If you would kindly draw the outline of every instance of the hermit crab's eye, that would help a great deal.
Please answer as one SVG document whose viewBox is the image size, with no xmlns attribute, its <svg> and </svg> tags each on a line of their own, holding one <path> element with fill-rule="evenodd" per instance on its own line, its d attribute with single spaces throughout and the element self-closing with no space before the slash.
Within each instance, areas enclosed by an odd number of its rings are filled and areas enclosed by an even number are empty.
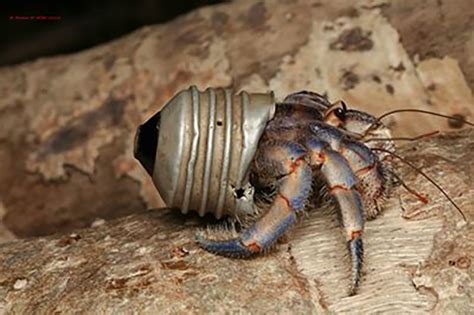
<svg viewBox="0 0 474 315">
<path fill-rule="evenodd" d="M 342 101 L 335 103 L 327 112 L 325 116 L 325 122 L 331 125 L 338 127 L 342 126 L 345 122 L 347 118 L 347 112 L 348 110 L 346 104 Z"/>
<path fill-rule="evenodd" d="M 346 111 L 344 109 L 340 108 L 336 108 L 334 111 L 334 115 L 335 113 L 336 117 L 343 121 L 346 117 L 345 118 Z"/>
</svg>

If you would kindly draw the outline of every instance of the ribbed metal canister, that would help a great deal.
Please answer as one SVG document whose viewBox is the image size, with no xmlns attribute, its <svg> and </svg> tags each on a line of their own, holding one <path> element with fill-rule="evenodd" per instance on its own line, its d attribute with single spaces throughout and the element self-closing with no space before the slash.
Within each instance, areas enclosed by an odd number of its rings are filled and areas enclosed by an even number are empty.
<svg viewBox="0 0 474 315">
<path fill-rule="evenodd" d="M 154 183 L 167 206 L 180 209 L 184 213 L 195 210 L 202 216 L 206 213 L 213 213 L 218 219 L 225 215 L 235 215 L 241 211 L 248 211 L 253 208 L 252 189 L 248 181 L 249 166 L 256 152 L 258 142 L 268 121 L 273 117 L 275 109 L 274 93 L 260 94 L 251 94 L 244 92 L 235 95 L 231 89 L 209 88 L 203 92 L 193 86 L 180 92 L 169 101 L 161 112 L 161 123 L 155 162 L 152 176 Z"/>
</svg>

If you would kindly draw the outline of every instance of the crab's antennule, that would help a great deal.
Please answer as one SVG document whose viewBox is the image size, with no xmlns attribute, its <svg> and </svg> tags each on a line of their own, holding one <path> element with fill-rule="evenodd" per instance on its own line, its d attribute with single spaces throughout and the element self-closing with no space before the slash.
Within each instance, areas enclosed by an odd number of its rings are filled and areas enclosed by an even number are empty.
<svg viewBox="0 0 474 315">
<path fill-rule="evenodd" d="M 409 112 L 413 112 L 426 114 L 445 118 L 456 120 L 471 126 L 474 126 L 474 123 L 468 121 L 462 118 L 448 115 L 446 115 L 435 112 L 425 110 L 417 109 L 396 109 L 383 114 L 377 118 L 375 123 L 374 121 L 374 125 L 382 119 L 388 116 L 396 113 Z"/>
<path fill-rule="evenodd" d="M 421 139 L 430 137 L 439 133 L 440 132 L 436 130 L 428 133 L 413 137 L 397 137 L 377 138 L 370 138 L 366 140 L 364 140 L 364 142 L 377 141 L 413 141 Z"/>
<path fill-rule="evenodd" d="M 442 188 L 439 184 L 438 184 L 425 173 L 420 169 L 399 155 L 389 150 L 384 149 L 380 148 L 372 148 L 372 150 L 385 152 L 393 156 L 412 168 L 434 185 L 447 199 L 452 205 L 456 208 L 463 218 L 466 223 L 468 221 L 467 220 L 464 214 L 458 205 L 452 199 Z"/>
</svg>

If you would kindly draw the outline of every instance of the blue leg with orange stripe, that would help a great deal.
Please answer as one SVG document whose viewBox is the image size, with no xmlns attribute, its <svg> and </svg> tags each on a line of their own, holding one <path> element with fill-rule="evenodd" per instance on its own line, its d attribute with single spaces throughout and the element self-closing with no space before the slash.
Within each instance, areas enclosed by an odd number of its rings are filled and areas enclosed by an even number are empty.
<svg viewBox="0 0 474 315">
<path fill-rule="evenodd" d="M 356 189 L 357 184 L 359 180 L 351 168 L 346 158 L 341 154 L 333 149 L 325 142 L 312 138 L 307 141 L 308 154 L 312 165 L 320 165 L 320 171 L 325 179 L 330 192 L 338 204 L 341 217 L 342 224 L 347 242 L 348 249 L 350 253 L 352 262 L 352 280 L 350 292 L 351 295 L 355 294 L 360 282 L 363 259 L 363 249 L 362 234 L 364 227 L 364 209 L 360 194 Z"/>
<path fill-rule="evenodd" d="M 268 212 L 250 227 L 242 232 L 238 238 L 222 241 L 214 241 L 198 236 L 197 241 L 200 247 L 210 252 L 229 257 L 249 257 L 269 249 L 296 221 L 296 213 L 304 209 L 311 190 L 312 178 L 312 171 L 305 159 L 306 149 L 300 145 L 286 141 L 272 141 L 262 149 L 256 158 L 256 167 L 261 167 L 261 171 L 265 169 L 266 175 L 280 182 L 279 190 Z"/>
</svg>

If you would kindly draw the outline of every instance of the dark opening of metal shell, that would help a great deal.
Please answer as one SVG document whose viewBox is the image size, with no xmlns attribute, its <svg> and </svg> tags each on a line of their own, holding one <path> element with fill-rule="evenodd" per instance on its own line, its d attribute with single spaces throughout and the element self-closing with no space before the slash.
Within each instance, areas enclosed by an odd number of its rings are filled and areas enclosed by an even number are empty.
<svg viewBox="0 0 474 315">
<path fill-rule="evenodd" d="M 138 128 L 135 137 L 134 155 L 140 162 L 146 170 L 149 175 L 153 174 L 154 165 L 160 130 L 161 116 L 161 112 L 158 112 Z"/>
</svg>

